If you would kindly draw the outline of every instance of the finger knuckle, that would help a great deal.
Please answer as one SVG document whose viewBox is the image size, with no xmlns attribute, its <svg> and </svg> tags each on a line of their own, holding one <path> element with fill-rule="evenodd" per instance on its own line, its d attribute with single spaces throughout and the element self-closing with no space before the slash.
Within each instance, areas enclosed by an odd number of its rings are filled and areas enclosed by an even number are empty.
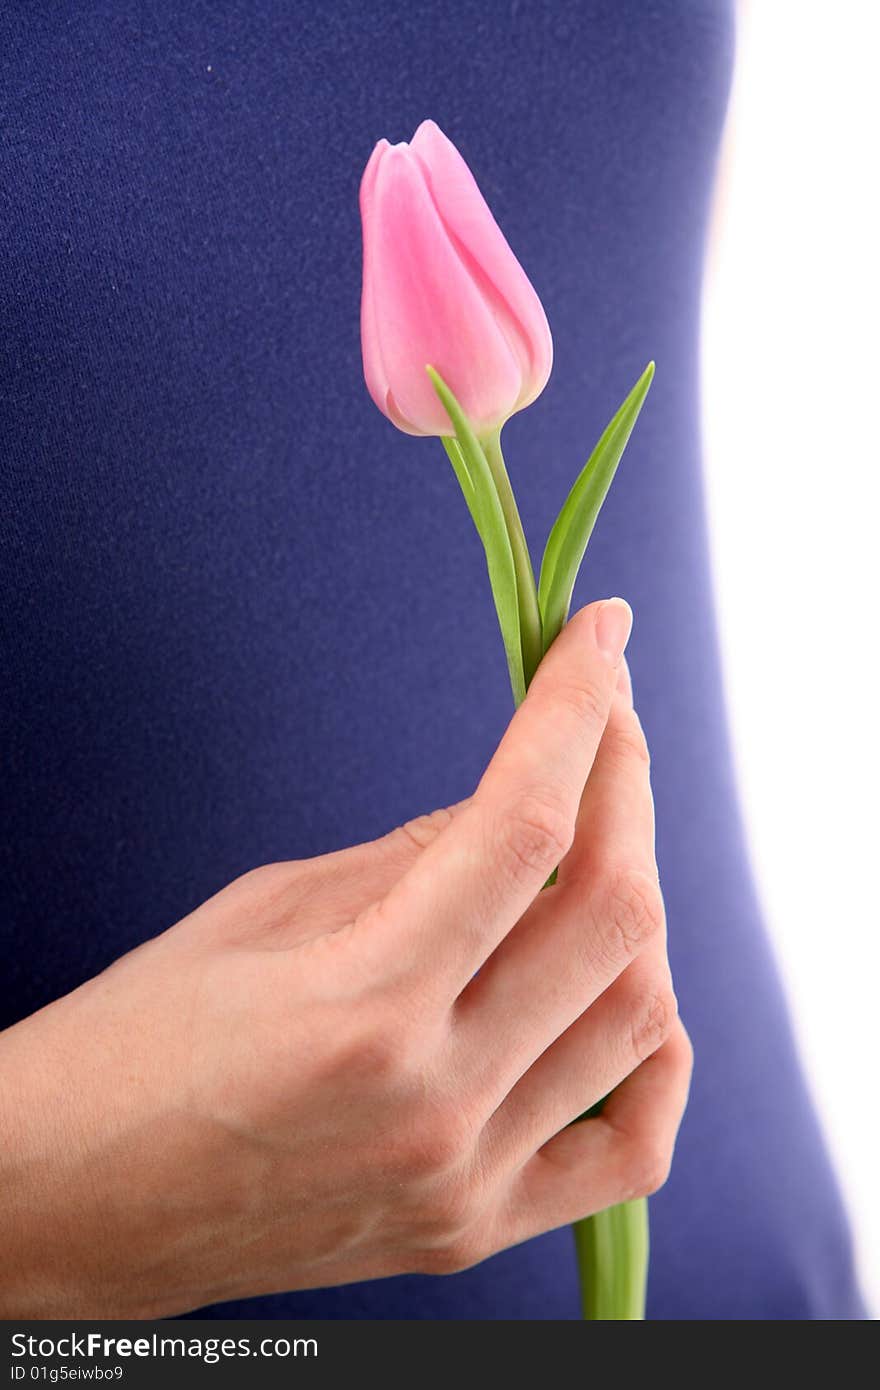
<svg viewBox="0 0 880 1390">
<path fill-rule="evenodd" d="M 505 816 L 503 827 L 503 834 L 507 858 L 515 876 L 529 880 L 537 873 L 549 873 L 571 848 L 574 836 L 572 817 L 550 796 L 537 793 L 530 793 L 521 797 Z"/>
<path fill-rule="evenodd" d="M 255 866 L 239 875 L 233 882 L 245 889 L 260 891 L 274 887 L 285 878 L 284 870 L 288 867 L 279 861 Z"/>
<path fill-rule="evenodd" d="M 484 1259 L 479 1237 L 486 1197 L 475 1155 L 473 1128 L 459 1118 L 434 1116 L 431 1126 L 416 1128 L 407 1147 L 405 1171 L 402 1175 L 406 1198 L 413 1213 L 413 1249 L 417 1252 L 415 1266 L 422 1273 L 443 1274 L 456 1272 Z"/>
<path fill-rule="evenodd" d="M 308 872 L 308 865 L 300 860 L 270 862 L 254 867 L 238 877 L 231 886 L 242 892 L 247 893 L 252 902 L 258 903 L 262 906 L 270 906 L 288 899 L 292 889 L 298 888 L 304 881 Z"/>
<path fill-rule="evenodd" d="M 343 1072 L 349 1083 L 363 1085 L 389 1093 L 394 1091 L 403 1070 L 404 1045 L 402 1040 L 394 1030 L 383 1024 L 371 1028 L 362 1027 L 352 1031 L 348 1036 L 337 1037 L 334 1053 L 337 1072 Z"/>
<path fill-rule="evenodd" d="M 443 807 L 407 820 L 397 828 L 397 837 L 408 846 L 420 851 L 426 848 L 446 829 L 453 819 L 453 813 L 449 808 Z"/>
<path fill-rule="evenodd" d="M 459 1273 L 480 1263 L 491 1253 L 477 1230 L 469 1229 L 460 1231 L 440 1244 L 423 1249 L 419 1263 L 421 1272 L 437 1275 L 447 1275 Z"/>
<path fill-rule="evenodd" d="M 626 717 L 617 724 L 613 731 L 609 730 L 608 737 L 612 754 L 618 762 L 625 765 L 635 762 L 649 770 L 651 762 L 650 752 L 645 735 L 638 717 L 634 711 L 627 711 Z"/>
<path fill-rule="evenodd" d="M 451 1106 L 433 1104 L 423 1107 L 421 1114 L 418 1108 L 400 1139 L 397 1154 L 397 1166 L 402 1176 L 412 1181 L 428 1180 L 439 1182 L 438 1190 L 445 1194 L 464 1196 L 461 1182 L 453 1181 L 467 1166 L 473 1143 L 473 1128 L 467 1122 L 462 1112 Z M 426 1208 L 432 1209 L 430 1200 Z"/>
<path fill-rule="evenodd" d="M 577 682 L 559 683 L 554 687 L 553 696 L 554 704 L 572 712 L 580 723 L 604 725 L 608 715 L 609 701 L 609 693 L 598 684 L 589 679 Z"/>
<path fill-rule="evenodd" d="M 694 1049 L 692 1040 L 679 1019 L 678 1024 L 681 1047 L 679 1064 L 682 1076 L 688 1079 L 692 1076 L 694 1065 Z"/>
<path fill-rule="evenodd" d="M 671 1145 L 655 1139 L 643 1138 L 633 1149 L 627 1168 L 627 1186 L 625 1195 L 626 1201 L 650 1196 L 657 1192 L 667 1181 L 671 1169 L 673 1150 Z"/>
<path fill-rule="evenodd" d="M 665 920 L 665 911 L 659 882 L 644 872 L 626 866 L 610 874 L 605 888 L 606 920 L 613 937 L 613 949 L 627 958 L 635 956 L 653 936 L 662 930 Z"/>
<path fill-rule="evenodd" d="M 670 981 L 664 981 L 653 986 L 641 996 L 637 1004 L 632 1025 L 632 1052 L 641 1063 L 658 1050 L 671 1035 L 677 1015 L 677 1001 Z"/>
<path fill-rule="evenodd" d="M 435 1184 L 432 1193 L 423 1201 L 420 1224 L 423 1248 L 428 1249 L 445 1249 L 466 1236 L 471 1230 L 478 1216 L 478 1206 L 475 1193 L 467 1176 L 459 1171 Z"/>
</svg>

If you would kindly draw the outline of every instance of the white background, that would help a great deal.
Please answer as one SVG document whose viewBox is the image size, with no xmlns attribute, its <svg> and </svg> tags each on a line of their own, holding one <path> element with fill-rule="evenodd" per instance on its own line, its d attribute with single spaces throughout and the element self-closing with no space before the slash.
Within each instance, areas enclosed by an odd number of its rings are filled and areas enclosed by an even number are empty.
<svg viewBox="0 0 880 1390">
<path fill-rule="evenodd" d="M 716 585 L 729 706 L 752 853 L 768 922 L 789 992 L 802 1052 L 855 1226 L 863 1279 L 875 1316 L 880 1308 L 880 813 L 879 551 L 880 547 L 880 272 L 880 4 L 875 0 L 750 0 L 740 6 L 736 72 L 710 238 L 703 329 L 704 438 Z"/>
</svg>

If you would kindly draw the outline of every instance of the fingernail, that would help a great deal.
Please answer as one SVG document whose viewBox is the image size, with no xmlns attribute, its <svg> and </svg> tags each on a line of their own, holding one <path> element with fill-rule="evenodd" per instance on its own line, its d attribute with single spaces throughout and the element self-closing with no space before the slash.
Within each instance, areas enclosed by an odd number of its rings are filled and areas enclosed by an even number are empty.
<svg viewBox="0 0 880 1390">
<path fill-rule="evenodd" d="M 632 626 L 633 616 L 630 607 L 622 598 L 615 597 L 601 604 L 596 621 L 596 641 L 600 649 L 612 664 L 617 664 L 621 658 L 629 637 Z"/>
</svg>

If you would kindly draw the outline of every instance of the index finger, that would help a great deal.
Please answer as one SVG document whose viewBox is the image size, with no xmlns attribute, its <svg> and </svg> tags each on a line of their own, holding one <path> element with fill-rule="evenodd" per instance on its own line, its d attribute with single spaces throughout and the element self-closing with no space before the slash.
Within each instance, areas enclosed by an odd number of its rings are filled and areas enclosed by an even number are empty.
<svg viewBox="0 0 880 1390">
<path fill-rule="evenodd" d="M 452 984 L 454 998 L 523 914 L 572 844 L 580 799 L 609 716 L 620 661 L 633 622 L 630 608 L 621 598 L 594 603 L 577 613 L 552 645 L 468 804 L 369 912 L 371 936 L 383 938 L 400 967 L 415 968 Z"/>
</svg>

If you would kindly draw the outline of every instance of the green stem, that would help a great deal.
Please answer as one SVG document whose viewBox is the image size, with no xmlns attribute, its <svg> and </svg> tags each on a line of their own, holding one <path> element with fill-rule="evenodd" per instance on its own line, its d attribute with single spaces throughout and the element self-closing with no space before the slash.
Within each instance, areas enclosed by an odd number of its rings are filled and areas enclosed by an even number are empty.
<svg viewBox="0 0 880 1390">
<path fill-rule="evenodd" d="M 583 1316 L 585 1320 L 643 1320 L 645 1316 L 645 1299 L 649 1246 L 647 1200 L 640 1199 L 612 1207 L 575 1223 L 573 1227 L 581 1282 Z"/>
<path fill-rule="evenodd" d="M 438 374 L 429 367 L 430 377 L 456 429 L 456 438 L 443 440 L 474 522 L 485 547 L 490 580 L 507 652 L 515 705 L 520 703 L 545 651 L 544 635 L 534 573 L 521 521 L 500 446 L 500 429 L 478 441 L 456 400 Z M 644 1315 L 648 1254 L 648 1220 L 645 1200 L 615 1206 L 573 1225 L 585 1320 L 642 1320 Z M 557 622 L 547 625 L 547 647 L 565 621 L 571 588 L 567 571 L 564 604 Z M 581 546 L 570 577 L 572 581 L 584 550 Z M 554 869 L 544 888 L 554 885 L 557 875 Z M 608 487 L 605 483 L 594 512 Z M 601 1101 L 589 1114 L 599 1113 Z"/>
<path fill-rule="evenodd" d="M 525 683 L 526 689 L 540 662 L 543 652 L 541 620 L 533 568 L 518 509 L 501 450 L 500 429 L 480 440 L 498 495 L 510 540 L 516 574 L 517 594 Z"/>
<path fill-rule="evenodd" d="M 609 1208 L 574 1223 L 572 1227 L 575 1243 L 584 1320 L 644 1320 L 649 1253 L 649 1228 L 647 1200 L 640 1199 Z M 604 1101 L 600 1101 L 582 1120 L 600 1113 Z M 549 887 L 556 883 L 558 873 L 555 868 L 543 888 Z M 545 632 L 547 649 L 557 634 Z"/>
</svg>

